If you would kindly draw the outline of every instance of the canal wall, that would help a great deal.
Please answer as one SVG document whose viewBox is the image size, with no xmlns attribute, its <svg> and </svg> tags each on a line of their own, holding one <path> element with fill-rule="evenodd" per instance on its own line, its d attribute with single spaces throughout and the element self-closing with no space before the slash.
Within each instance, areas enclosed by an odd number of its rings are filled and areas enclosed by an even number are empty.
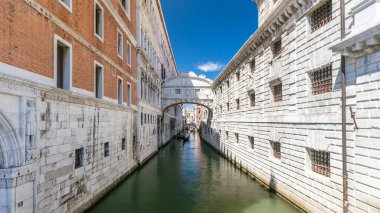
<svg viewBox="0 0 380 213">
<path fill-rule="evenodd" d="M 134 106 L 130 107 L 76 94 L 6 77 L 0 77 L 0 96 L 3 104 L 0 105 L 0 120 L 1 126 L 9 126 L 7 133 L 1 132 L 2 137 L 8 135 L 3 142 L 8 143 L 10 161 L 3 161 L 3 154 L 0 160 L 9 168 L 0 170 L 0 212 L 59 212 L 74 211 L 87 205 L 134 170 L 138 165 L 135 148 L 136 123 L 136 111 Z M 0 128 L 2 132 L 5 128 Z"/>
</svg>

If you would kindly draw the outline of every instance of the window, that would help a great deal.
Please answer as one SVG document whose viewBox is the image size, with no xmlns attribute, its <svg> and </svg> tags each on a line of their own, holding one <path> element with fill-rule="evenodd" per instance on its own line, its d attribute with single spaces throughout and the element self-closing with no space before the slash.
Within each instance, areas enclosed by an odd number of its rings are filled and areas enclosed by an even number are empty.
<svg viewBox="0 0 380 213">
<path fill-rule="evenodd" d="M 131 65 L 132 59 L 131 46 L 128 42 L 127 47 L 127 63 L 130 67 Z"/>
<path fill-rule="evenodd" d="M 141 125 L 145 124 L 144 123 L 144 119 L 143 121 L 144 116 L 142 112 L 141 114 Z"/>
<path fill-rule="evenodd" d="M 118 104 L 122 104 L 123 102 L 123 80 L 120 78 L 118 78 L 118 82 L 117 86 L 118 90 L 118 96 L 117 94 L 118 100 Z"/>
<path fill-rule="evenodd" d="M 279 84 L 278 84 L 274 86 L 273 85 L 273 90 L 274 102 L 281 102 L 282 100 L 282 83 L 281 83 Z"/>
<path fill-rule="evenodd" d="M 224 92 L 223 91 L 223 89 L 221 85 L 220 87 L 220 93 Z"/>
<path fill-rule="evenodd" d="M 220 111 L 222 114 L 222 105 L 220 105 Z"/>
<path fill-rule="evenodd" d="M 122 138 L 122 141 L 121 146 L 122 150 L 125 150 L 126 148 L 126 139 L 124 138 Z"/>
<path fill-rule="evenodd" d="M 255 59 L 253 59 L 250 64 L 251 72 L 252 73 L 256 72 L 255 71 L 256 66 Z"/>
<path fill-rule="evenodd" d="M 255 106 L 255 93 L 254 92 L 250 92 L 249 95 L 250 101 L 250 105 L 251 107 Z"/>
<path fill-rule="evenodd" d="M 329 152 L 319 151 L 311 149 L 310 151 L 311 163 L 312 168 L 313 172 L 318 173 L 325 176 L 330 177 L 330 154 Z"/>
<path fill-rule="evenodd" d="M 240 100 L 238 99 L 236 99 L 236 109 L 239 110 L 240 108 Z"/>
<path fill-rule="evenodd" d="M 72 58 L 72 54 L 71 45 L 61 38 L 57 36 L 55 36 L 55 62 L 56 76 L 57 88 L 60 88 L 66 90 L 71 90 L 72 78 L 72 66 L 71 62 Z"/>
<path fill-rule="evenodd" d="M 195 89 L 196 94 L 197 93 L 200 93 L 200 89 Z"/>
<path fill-rule="evenodd" d="M 175 94 L 180 94 L 181 92 L 181 90 L 179 89 L 175 89 Z"/>
<path fill-rule="evenodd" d="M 226 140 L 230 139 L 229 138 L 229 134 L 227 130 L 226 132 Z"/>
<path fill-rule="evenodd" d="M 132 94 L 131 89 L 131 85 L 129 84 L 127 84 L 127 102 L 128 106 L 131 106 L 131 100 L 132 96 L 131 98 Z"/>
<path fill-rule="evenodd" d="M 227 86 L 228 89 L 230 85 L 229 80 L 228 79 L 226 82 Z"/>
<path fill-rule="evenodd" d="M 63 6 L 71 12 L 72 12 L 72 0 L 58 0 Z"/>
<path fill-rule="evenodd" d="M 76 149 L 75 152 L 75 169 L 82 167 L 84 164 L 84 148 L 79 148 L 81 149 Z"/>
<path fill-rule="evenodd" d="M 94 81 L 95 95 L 96 98 L 101 99 L 103 98 L 103 90 L 104 86 L 103 79 L 103 66 L 95 62 L 95 77 Z"/>
<path fill-rule="evenodd" d="M 321 6 L 314 11 L 313 12 L 311 15 L 311 28 L 312 32 L 316 31 L 317 30 L 323 26 L 328 23 L 332 20 L 332 1 L 330 0 L 328 0 Z"/>
<path fill-rule="evenodd" d="M 227 111 L 231 110 L 230 109 L 229 104 L 229 101 L 226 105 L 227 107 Z"/>
<path fill-rule="evenodd" d="M 275 158 L 281 159 L 281 144 L 278 142 L 271 142 L 272 145 L 273 155 Z"/>
<path fill-rule="evenodd" d="M 104 157 L 108 157 L 110 155 L 109 146 L 109 142 L 105 142 L 107 143 L 104 143 Z"/>
<path fill-rule="evenodd" d="M 129 17 L 130 11 L 130 0 L 120 0 L 120 2 L 123 8 Z"/>
<path fill-rule="evenodd" d="M 240 81 L 240 71 L 236 72 L 236 80 L 239 81 Z"/>
<path fill-rule="evenodd" d="M 250 148 L 253 149 L 254 149 L 254 137 L 250 136 L 248 136 L 249 141 L 250 145 Z"/>
<path fill-rule="evenodd" d="M 330 66 L 320 69 L 316 71 L 311 74 L 312 88 L 312 94 L 315 95 L 331 92 L 332 90 L 332 67 L 330 64 Z"/>
<path fill-rule="evenodd" d="M 239 134 L 237 133 L 235 133 L 235 139 L 236 143 L 239 143 Z"/>
<path fill-rule="evenodd" d="M 281 55 L 282 51 L 282 43 L 281 39 L 279 40 L 275 42 L 274 41 L 273 48 L 273 58 L 275 58 Z"/>
<path fill-rule="evenodd" d="M 103 40 L 104 33 L 103 32 L 103 20 L 104 18 L 103 9 L 96 1 L 95 6 L 95 22 L 94 20 L 95 28 L 95 33 L 99 39 Z"/>
<path fill-rule="evenodd" d="M 117 46 L 118 54 L 119 58 L 123 59 L 123 36 L 122 34 L 118 29 L 117 34 Z"/>
</svg>

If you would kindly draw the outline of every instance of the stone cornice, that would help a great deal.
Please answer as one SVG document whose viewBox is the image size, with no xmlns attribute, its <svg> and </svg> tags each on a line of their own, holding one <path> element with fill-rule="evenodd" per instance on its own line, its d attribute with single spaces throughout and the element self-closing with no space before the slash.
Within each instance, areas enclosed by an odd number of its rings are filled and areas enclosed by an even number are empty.
<svg viewBox="0 0 380 213">
<path fill-rule="evenodd" d="M 266 20 L 256 31 L 244 44 L 222 71 L 215 80 L 212 85 L 213 89 L 219 85 L 229 74 L 231 72 L 239 66 L 240 66 L 242 62 L 246 60 L 247 57 L 255 51 L 260 51 L 260 46 L 269 39 L 277 36 L 279 30 L 304 4 L 308 2 L 308 0 L 293 0 L 289 1 L 281 1 L 271 13 L 271 14 Z M 257 4 L 257 0 L 255 1 Z"/>
<path fill-rule="evenodd" d="M 342 55 L 350 57 L 358 57 L 380 50 L 380 22 L 378 22 L 375 26 L 368 29 L 362 32 L 344 39 L 345 40 L 341 41 L 330 48 L 333 52 L 340 52 Z"/>
</svg>

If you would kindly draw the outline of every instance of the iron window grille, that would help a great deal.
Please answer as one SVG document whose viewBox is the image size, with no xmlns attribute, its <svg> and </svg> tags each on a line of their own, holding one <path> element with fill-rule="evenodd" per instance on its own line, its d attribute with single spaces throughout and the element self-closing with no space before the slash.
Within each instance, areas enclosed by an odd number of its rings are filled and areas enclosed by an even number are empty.
<svg viewBox="0 0 380 213">
<path fill-rule="evenodd" d="M 281 39 L 277 41 L 273 44 L 273 58 L 275 58 L 281 55 L 282 51 L 282 43 Z"/>
<path fill-rule="evenodd" d="M 315 172 L 325 176 L 330 177 L 330 153 L 328 152 L 313 150 L 312 148 L 311 153 L 311 158 L 312 168 L 313 172 Z"/>
<path fill-rule="evenodd" d="M 317 30 L 323 26 L 328 23 L 332 20 L 332 1 L 330 0 L 326 2 L 312 13 L 311 18 L 311 23 L 312 27 L 311 28 L 312 32 L 316 31 Z"/>
<path fill-rule="evenodd" d="M 282 91 L 282 83 L 279 84 L 274 86 L 273 87 L 273 92 L 274 98 L 274 102 L 281 102 L 283 100 Z"/>
<path fill-rule="evenodd" d="M 323 68 L 312 73 L 312 94 L 315 95 L 326 93 L 332 91 L 332 67 L 330 64 L 330 66 Z"/>
<path fill-rule="evenodd" d="M 82 148 L 78 149 L 76 149 L 75 152 L 75 168 L 79 168 L 83 166 L 84 164 L 84 149 Z"/>
<path fill-rule="evenodd" d="M 104 156 L 107 157 L 110 155 L 109 148 L 109 142 L 108 142 L 104 144 Z"/>
<path fill-rule="evenodd" d="M 255 106 L 255 93 L 250 93 L 252 94 L 249 94 L 250 99 L 250 103 L 251 107 Z"/>
<path fill-rule="evenodd" d="M 122 142 L 121 147 L 122 145 L 122 150 L 125 150 L 126 148 L 126 139 L 124 138 L 122 138 Z"/>
<path fill-rule="evenodd" d="M 254 149 L 254 137 L 250 136 L 248 136 L 251 149 Z"/>
<path fill-rule="evenodd" d="M 273 156 L 276 158 L 281 159 L 281 144 L 278 142 L 272 142 Z"/>
</svg>

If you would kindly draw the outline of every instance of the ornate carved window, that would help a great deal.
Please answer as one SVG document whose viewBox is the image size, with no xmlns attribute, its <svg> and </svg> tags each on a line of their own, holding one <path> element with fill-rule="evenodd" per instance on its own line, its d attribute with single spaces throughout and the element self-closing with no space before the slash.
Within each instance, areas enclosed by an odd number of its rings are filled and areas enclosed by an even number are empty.
<svg viewBox="0 0 380 213">
<path fill-rule="evenodd" d="M 278 84 L 274 86 L 273 85 L 273 90 L 274 102 L 281 102 L 283 100 L 282 93 L 282 83 Z"/>
<path fill-rule="evenodd" d="M 276 158 L 281 159 L 281 144 L 278 142 L 273 142 L 272 140 L 271 145 L 272 143 L 273 156 Z"/>
<path fill-rule="evenodd" d="M 275 58 L 281 55 L 282 51 L 282 43 L 281 39 L 277 41 L 273 44 L 273 58 Z"/>
<path fill-rule="evenodd" d="M 321 6 L 314 11 L 313 12 L 311 15 L 311 26 L 312 32 L 313 32 L 320 28 L 332 20 L 332 1 L 330 0 L 328 0 Z"/>
<path fill-rule="evenodd" d="M 325 176 L 330 177 L 330 153 L 327 152 L 314 150 L 312 149 L 310 153 L 311 155 L 311 163 L 313 172 L 315 172 Z"/>
<path fill-rule="evenodd" d="M 312 88 L 312 94 L 315 95 L 326 93 L 332 91 L 332 67 L 330 64 L 330 66 L 320 69 L 316 71 L 311 74 Z"/>
</svg>

